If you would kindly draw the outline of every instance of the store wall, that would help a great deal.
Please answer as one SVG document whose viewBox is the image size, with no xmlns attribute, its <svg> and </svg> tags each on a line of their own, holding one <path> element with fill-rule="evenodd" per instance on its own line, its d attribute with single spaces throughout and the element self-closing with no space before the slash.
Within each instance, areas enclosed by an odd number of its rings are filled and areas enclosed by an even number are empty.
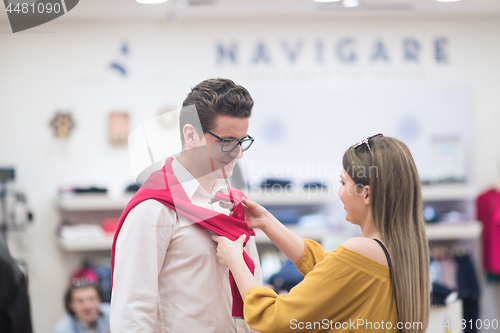
<svg viewBox="0 0 500 333">
<path fill-rule="evenodd" d="M 191 87 L 208 77 L 230 77 L 250 90 L 283 89 L 298 91 L 302 89 L 377 88 L 453 88 L 466 89 L 471 95 L 471 125 L 472 141 L 471 185 L 478 194 L 500 176 L 500 151 L 495 144 L 500 141 L 500 101 L 498 90 L 500 83 L 500 46 L 498 17 L 487 18 L 362 19 L 299 20 L 151 23 L 99 23 L 62 25 L 52 21 L 32 31 L 15 34 L 0 33 L 0 165 L 14 165 L 17 172 L 16 188 L 25 191 L 35 215 L 35 222 L 26 232 L 9 234 L 9 244 L 14 254 L 27 262 L 35 332 L 49 332 L 59 317 L 64 313 L 62 299 L 70 272 L 84 255 L 66 253 L 57 246 L 55 232 L 59 221 L 55 203 L 58 187 L 63 185 L 108 186 L 111 195 L 119 195 L 133 179 L 126 148 L 109 145 L 107 128 L 108 114 L 113 111 L 129 111 L 131 129 L 158 114 L 162 108 L 179 106 Z M 56 139 L 48 123 L 57 110 L 69 110 L 73 115 L 76 126 L 67 140 Z M 482 316 L 492 319 L 499 311 L 498 289 L 492 288 L 487 295 Z M 110 66 L 116 62 L 126 70 L 126 75 Z M 247 152 L 249 158 L 258 159 L 258 149 Z M 279 150 L 282 155 L 295 154 L 294 148 Z M 122 50 L 123 42 L 128 46 L 128 53 Z M 355 136 L 361 138 L 371 133 L 360 133 Z"/>
</svg>

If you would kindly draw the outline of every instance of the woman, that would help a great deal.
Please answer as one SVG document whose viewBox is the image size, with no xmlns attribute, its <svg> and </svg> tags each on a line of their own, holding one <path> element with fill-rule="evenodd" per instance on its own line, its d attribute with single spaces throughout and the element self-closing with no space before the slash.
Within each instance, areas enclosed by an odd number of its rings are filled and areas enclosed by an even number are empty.
<svg viewBox="0 0 500 333">
<path fill-rule="evenodd" d="M 220 236 L 212 236 L 218 244 L 217 248 L 219 261 L 230 268 L 244 301 L 244 316 L 249 326 L 258 331 L 274 333 L 296 331 L 319 332 L 335 331 L 342 332 L 425 332 L 428 323 L 430 299 L 429 264 L 428 246 L 422 214 L 422 205 L 420 181 L 412 155 L 404 143 L 396 139 L 377 134 L 349 148 L 344 154 L 339 195 L 346 209 L 346 220 L 361 227 L 362 237 L 351 238 L 332 251 L 327 253 L 314 241 L 301 238 L 290 231 L 261 206 L 249 200 L 244 201 L 246 219 L 250 227 L 262 229 L 270 239 L 297 267 L 304 276 L 304 280 L 291 290 L 289 294 L 279 296 L 268 288 L 260 287 L 246 266 L 241 255 L 244 235 L 234 242 Z"/>
</svg>

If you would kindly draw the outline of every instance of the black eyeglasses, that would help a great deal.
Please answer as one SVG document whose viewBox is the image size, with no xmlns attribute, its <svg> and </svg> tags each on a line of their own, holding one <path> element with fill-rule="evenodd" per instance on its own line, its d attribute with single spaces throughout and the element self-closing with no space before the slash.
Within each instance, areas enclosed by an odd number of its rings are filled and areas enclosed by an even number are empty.
<svg viewBox="0 0 500 333">
<path fill-rule="evenodd" d="M 253 144 L 254 140 L 250 135 L 246 135 L 249 137 L 241 140 L 233 139 L 224 139 L 209 131 L 203 128 L 202 129 L 202 130 L 210 134 L 218 139 L 222 142 L 221 150 L 224 152 L 232 152 L 239 144 L 241 147 L 243 152 L 249 149 L 252 144 Z"/>
<path fill-rule="evenodd" d="M 354 146 L 354 150 L 355 149 L 363 145 L 364 144 L 366 144 L 369 150 L 371 150 L 371 148 L 369 144 L 369 140 L 370 140 L 375 137 L 380 136 L 384 137 L 382 133 L 378 133 L 376 134 L 371 136 L 363 140 Z"/>
</svg>

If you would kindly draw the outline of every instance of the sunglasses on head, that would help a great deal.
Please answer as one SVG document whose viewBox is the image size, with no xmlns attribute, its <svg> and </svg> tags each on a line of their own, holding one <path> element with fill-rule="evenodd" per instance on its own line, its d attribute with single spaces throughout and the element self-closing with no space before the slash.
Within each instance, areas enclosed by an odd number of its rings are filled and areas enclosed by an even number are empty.
<svg viewBox="0 0 500 333">
<path fill-rule="evenodd" d="M 77 288 L 82 288 L 91 286 L 95 286 L 96 284 L 92 281 L 86 278 L 73 278 L 71 282 L 71 284 L 72 288 L 76 289 Z"/>
<path fill-rule="evenodd" d="M 356 149 L 363 145 L 365 143 L 369 150 L 371 150 L 371 148 L 369 142 L 372 138 L 379 136 L 382 136 L 383 138 L 383 134 L 382 133 L 378 133 L 376 134 L 371 136 L 363 140 L 354 146 L 354 149 Z"/>
</svg>

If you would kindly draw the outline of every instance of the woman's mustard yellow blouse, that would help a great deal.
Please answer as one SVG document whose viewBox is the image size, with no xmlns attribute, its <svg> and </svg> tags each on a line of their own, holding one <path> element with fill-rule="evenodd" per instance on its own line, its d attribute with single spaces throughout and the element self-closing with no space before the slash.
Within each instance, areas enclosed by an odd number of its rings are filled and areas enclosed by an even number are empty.
<svg viewBox="0 0 500 333">
<path fill-rule="evenodd" d="M 397 332 L 397 315 L 390 277 L 389 268 L 358 253 L 341 246 L 332 251 L 325 253 L 322 247 L 314 241 L 305 239 L 305 248 L 304 255 L 296 265 L 298 269 L 304 276 L 304 280 L 292 289 L 289 294 L 279 296 L 271 289 L 264 287 L 254 287 L 247 292 L 244 299 L 244 318 L 251 328 L 264 333 L 295 332 Z"/>
</svg>

